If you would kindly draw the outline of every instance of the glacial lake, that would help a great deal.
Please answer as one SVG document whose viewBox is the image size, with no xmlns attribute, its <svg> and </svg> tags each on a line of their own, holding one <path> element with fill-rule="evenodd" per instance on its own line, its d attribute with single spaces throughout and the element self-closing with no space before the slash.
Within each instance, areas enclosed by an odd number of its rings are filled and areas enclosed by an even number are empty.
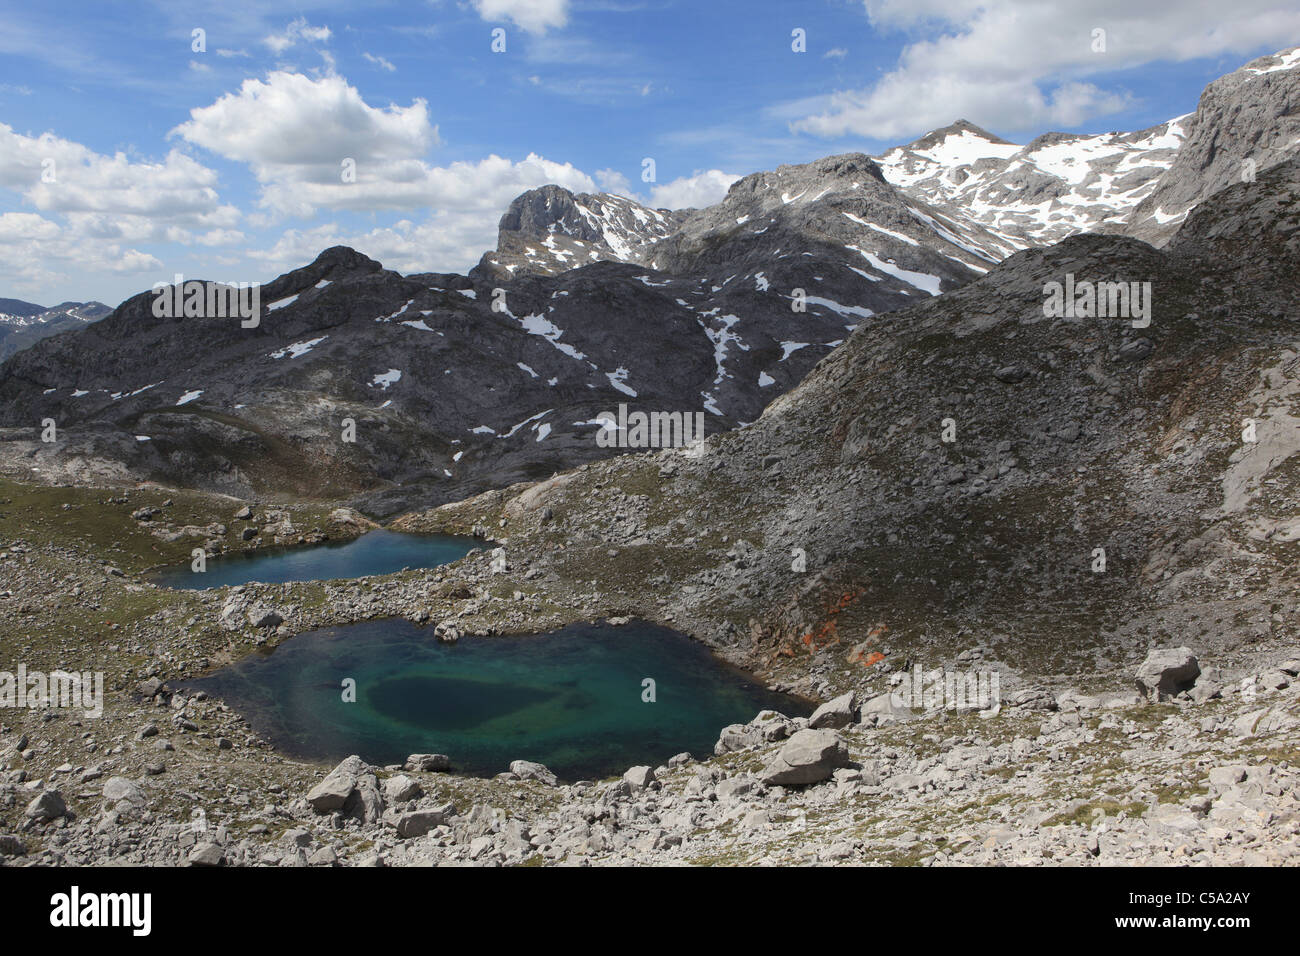
<svg viewBox="0 0 1300 956">
<path fill-rule="evenodd" d="M 275 547 L 208 558 L 205 572 L 194 572 L 189 564 L 157 570 L 148 577 L 155 585 L 176 589 L 206 589 L 252 582 L 273 583 L 351 578 L 392 573 L 407 568 L 429 568 L 457 561 L 475 547 L 484 548 L 486 543 L 469 537 L 402 533 L 376 528 L 354 539 L 309 545 Z"/>
<path fill-rule="evenodd" d="M 464 637 L 452 645 L 438 642 L 431 628 L 393 618 L 322 629 L 292 637 L 270 652 L 255 652 L 232 666 L 185 685 L 223 698 L 276 747 L 294 756 L 335 761 L 354 753 L 377 765 L 403 762 L 410 753 L 449 754 L 455 772 L 487 777 L 505 771 L 515 758 L 542 762 L 566 781 L 618 774 L 636 764 L 658 765 L 681 751 L 708 756 L 724 725 L 749 721 L 764 708 L 806 717 L 812 708 L 803 700 L 773 692 L 715 658 L 705 646 L 677 632 L 640 621 L 624 625 L 578 624 L 547 634 L 511 637 Z M 343 680 L 355 680 L 356 702 L 343 701 Z M 654 681 L 654 702 L 644 701 L 646 677 Z"/>
</svg>

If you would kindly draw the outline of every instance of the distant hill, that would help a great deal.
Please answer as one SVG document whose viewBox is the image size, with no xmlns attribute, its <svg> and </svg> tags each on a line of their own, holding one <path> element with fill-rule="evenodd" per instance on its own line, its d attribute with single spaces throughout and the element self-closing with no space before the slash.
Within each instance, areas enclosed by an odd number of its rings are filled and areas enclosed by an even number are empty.
<svg viewBox="0 0 1300 956">
<path fill-rule="evenodd" d="M 0 298 L 0 361 L 30 346 L 40 340 L 64 331 L 80 328 L 109 314 L 113 309 L 99 302 L 64 302 L 51 308 L 17 299 Z"/>
</svg>

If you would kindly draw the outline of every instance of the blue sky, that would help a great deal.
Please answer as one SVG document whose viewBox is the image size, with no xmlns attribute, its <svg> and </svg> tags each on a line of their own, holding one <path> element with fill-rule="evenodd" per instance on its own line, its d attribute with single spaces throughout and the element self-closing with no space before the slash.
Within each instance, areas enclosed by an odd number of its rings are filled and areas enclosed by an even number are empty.
<svg viewBox="0 0 1300 956">
<path fill-rule="evenodd" d="M 0 294 L 44 303 L 95 298 L 111 303 L 173 276 L 261 282 L 309 261 L 324 247 L 344 241 L 400 271 L 468 269 L 494 241 L 496 221 L 514 194 L 551 180 L 577 190 L 611 190 L 674 208 L 717 201 L 735 176 L 849 150 L 876 152 L 962 117 L 1019 143 L 1050 129 L 1091 132 L 1142 128 L 1192 110 L 1205 83 L 1256 56 L 1292 46 L 1300 36 L 1300 11 L 1265 0 L 1237 0 L 1230 12 L 1207 0 L 1170 4 L 996 0 L 441 0 L 400 3 L 72 2 L 8 6 L 0 21 Z M 504 30 L 505 52 L 491 51 L 494 29 Z M 645 158 L 654 159 L 655 181 L 642 181 Z M 806 51 L 794 51 L 796 28 L 806 34 Z M 357 174 L 343 181 L 349 158 Z"/>
</svg>

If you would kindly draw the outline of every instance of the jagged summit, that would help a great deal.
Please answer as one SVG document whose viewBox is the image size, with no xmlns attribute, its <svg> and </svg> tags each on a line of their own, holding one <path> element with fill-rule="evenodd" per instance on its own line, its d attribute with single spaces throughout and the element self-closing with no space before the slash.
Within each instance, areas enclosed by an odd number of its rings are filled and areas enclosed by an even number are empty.
<svg viewBox="0 0 1300 956">
<path fill-rule="evenodd" d="M 525 274 L 554 274 L 599 261 L 638 261 L 646 248 L 673 232 L 686 213 L 651 208 L 624 197 L 611 194 L 576 194 L 558 185 L 550 184 L 525 192 L 513 200 L 499 222 L 497 250 L 485 254 L 473 274 L 488 278 L 505 278 Z"/>
</svg>

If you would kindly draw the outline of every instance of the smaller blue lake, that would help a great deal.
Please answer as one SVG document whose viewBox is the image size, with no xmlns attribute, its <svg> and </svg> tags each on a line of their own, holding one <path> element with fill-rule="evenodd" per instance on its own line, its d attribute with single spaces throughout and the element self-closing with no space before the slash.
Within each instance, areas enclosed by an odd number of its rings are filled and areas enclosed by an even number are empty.
<svg viewBox="0 0 1300 956">
<path fill-rule="evenodd" d="M 350 540 L 300 546 L 270 548 L 209 558 L 204 572 L 193 572 L 189 564 L 155 571 L 149 579 L 158 586 L 179 589 L 206 589 L 252 582 L 273 583 L 350 578 L 393 573 L 406 568 L 429 568 L 457 561 L 475 547 L 483 548 L 485 543 L 468 537 L 412 534 L 376 529 Z"/>
<path fill-rule="evenodd" d="M 411 753 L 449 754 L 454 771 L 482 776 L 503 772 L 515 758 L 539 761 L 567 780 L 617 775 L 635 764 L 659 765 L 678 752 L 709 755 L 722 727 L 747 721 L 766 708 L 801 717 L 811 712 L 807 701 L 774 692 L 717 659 L 703 645 L 677 632 L 640 621 L 617 627 L 600 624 L 578 624 L 547 634 L 511 637 L 469 637 L 451 645 L 436 641 L 431 628 L 394 618 L 323 629 L 292 637 L 271 652 L 254 652 L 236 664 L 185 685 L 221 697 L 279 749 L 296 756 L 335 761 L 353 753 L 379 765 L 401 762 Z M 344 701 L 343 681 L 355 681 L 355 702 Z M 647 700 L 647 678 L 653 681 L 653 700 Z"/>
</svg>

